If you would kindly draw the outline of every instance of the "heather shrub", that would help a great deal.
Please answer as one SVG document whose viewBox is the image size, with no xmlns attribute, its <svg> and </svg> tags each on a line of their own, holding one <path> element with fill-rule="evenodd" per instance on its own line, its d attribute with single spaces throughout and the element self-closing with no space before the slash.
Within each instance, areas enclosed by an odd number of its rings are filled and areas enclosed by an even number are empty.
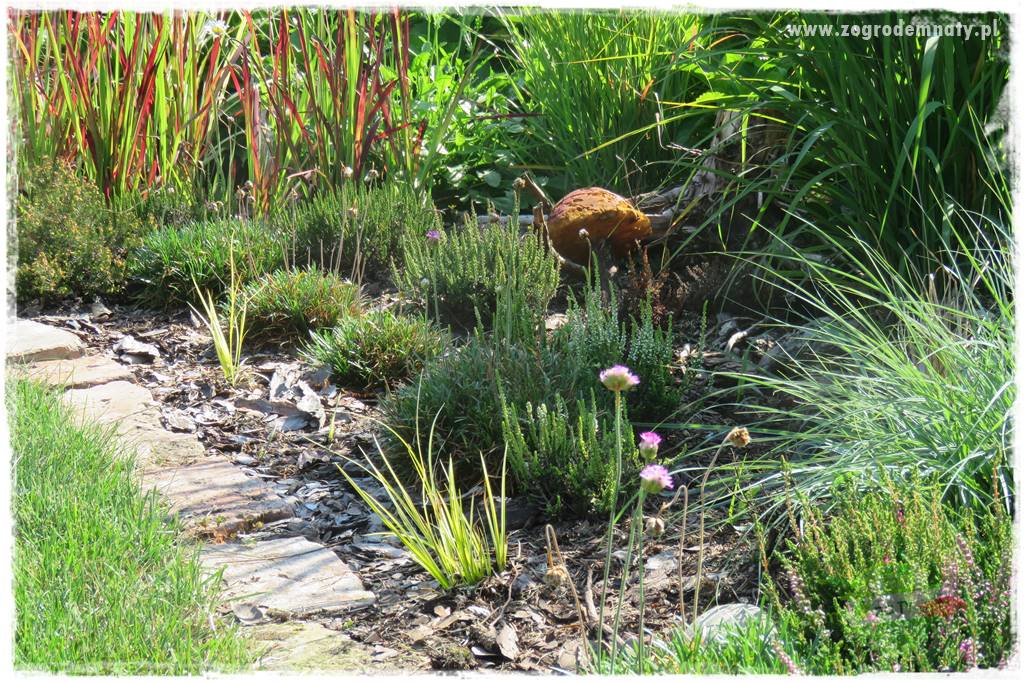
<svg viewBox="0 0 1024 683">
<path fill-rule="evenodd" d="M 267 338 L 306 338 L 311 331 L 333 326 L 345 317 L 360 314 L 360 291 L 358 286 L 331 272 L 324 272 L 314 265 L 306 269 L 279 270 L 265 275 L 245 286 L 240 294 L 247 308 L 247 316 L 252 336 Z"/>
<path fill-rule="evenodd" d="M 387 183 L 367 187 L 361 183 L 344 183 L 337 189 L 316 194 L 311 198 L 276 210 L 269 219 L 283 233 L 289 235 L 294 262 L 318 264 L 322 269 L 336 271 L 358 282 L 366 270 L 377 276 L 386 274 L 393 260 L 401 263 L 400 241 L 407 235 L 421 237 L 429 231 L 439 227 L 440 221 L 429 197 L 402 183 Z"/>
<path fill-rule="evenodd" d="M 1012 521 L 998 502 L 983 510 L 955 510 L 942 504 L 942 486 L 899 485 L 884 477 L 884 487 L 866 494 L 853 488 L 840 490 L 834 514 L 825 518 L 817 508 L 807 503 L 800 508 L 801 523 L 782 558 L 782 585 L 768 587 L 777 616 L 792 636 L 802 670 L 814 674 L 853 674 L 872 671 L 964 671 L 977 667 L 994 667 L 1005 663 L 1013 643 L 1010 627 L 1010 582 L 1013 544 Z"/>
<path fill-rule="evenodd" d="M 640 317 L 621 322 L 616 291 L 604 295 L 596 283 L 586 288 L 581 300 L 570 298 L 566 321 L 553 335 L 550 345 L 558 351 L 574 377 L 573 384 L 584 389 L 599 386 L 597 377 L 600 370 L 623 362 L 642 379 L 640 385 L 628 394 L 628 404 L 635 419 L 659 420 L 667 416 L 678 406 L 682 388 L 671 373 L 674 359 L 674 342 L 670 318 L 665 329 L 654 325 L 650 301 L 642 303 Z"/>
<path fill-rule="evenodd" d="M 281 236 L 263 222 L 233 219 L 220 219 L 193 223 L 181 228 L 166 227 L 147 235 L 129 258 L 129 274 L 142 286 L 141 299 L 149 305 L 164 305 L 195 301 L 196 288 L 216 294 L 223 292 L 230 282 L 231 263 L 233 259 L 239 283 L 246 283 L 284 266 L 285 248 Z"/>
<path fill-rule="evenodd" d="M 390 310 L 375 310 L 362 315 L 342 317 L 332 329 L 314 333 L 304 352 L 310 362 L 331 367 L 334 378 L 347 385 L 355 385 L 367 387 L 385 385 L 404 379 L 420 371 L 424 363 L 442 352 L 449 344 L 448 334 L 423 316 L 410 316 L 396 313 Z"/>
<path fill-rule="evenodd" d="M 46 303 L 73 296 L 88 298 L 98 296 L 109 297 L 121 294 L 126 284 L 126 254 L 152 226 L 151 222 L 140 220 L 132 211 L 112 211 L 105 206 L 102 196 L 92 183 L 76 174 L 73 169 L 62 163 L 54 162 L 33 167 L 22 179 L 23 183 L 16 204 L 17 254 L 18 264 L 16 278 L 17 297 L 20 302 L 35 300 Z"/>
<path fill-rule="evenodd" d="M 501 421 L 502 437 L 507 447 L 509 469 L 517 487 L 542 505 L 550 517 L 581 516 L 609 512 L 616 485 L 614 414 L 600 410 L 592 392 L 588 400 L 578 399 L 571 408 L 560 395 L 548 402 L 536 404 L 527 402 L 521 409 L 505 400 L 501 401 Z M 624 420 L 622 432 L 623 478 L 629 480 L 636 476 L 642 466 L 628 420 Z"/>
<path fill-rule="evenodd" d="M 478 320 L 488 326 L 496 306 L 499 291 L 504 287 L 524 291 L 529 309 L 539 311 L 545 310 L 559 285 L 559 263 L 533 232 L 521 236 L 519 230 L 494 223 L 479 228 L 472 217 L 460 228 L 406 235 L 402 242 L 402 267 L 394 270 L 394 280 L 405 297 L 423 302 L 431 313 L 453 323 L 470 326 Z"/>
</svg>

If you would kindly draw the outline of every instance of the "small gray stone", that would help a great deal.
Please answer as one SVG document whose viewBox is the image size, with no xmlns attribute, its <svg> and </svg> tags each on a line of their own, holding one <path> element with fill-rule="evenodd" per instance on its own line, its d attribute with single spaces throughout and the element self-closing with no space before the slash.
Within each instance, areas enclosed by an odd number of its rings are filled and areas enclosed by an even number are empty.
<svg viewBox="0 0 1024 683">
<path fill-rule="evenodd" d="M 706 639 L 717 637 L 723 629 L 736 628 L 742 628 L 752 621 L 758 621 L 761 617 L 761 609 L 755 605 L 743 603 L 730 603 L 709 608 L 697 618 L 696 625 Z"/>
<path fill-rule="evenodd" d="M 374 601 L 374 594 L 365 590 L 359 576 L 354 572 L 329 549 L 300 537 L 261 541 L 252 546 L 235 543 L 207 546 L 202 549 L 200 557 L 202 563 L 210 572 L 224 568 L 225 595 L 229 602 L 239 601 L 251 603 L 267 609 L 268 616 L 304 617 L 313 615 L 340 613 L 357 606 L 364 606 Z"/>
<path fill-rule="evenodd" d="M 8 326 L 8 346 L 6 350 L 7 359 L 11 362 L 31 362 L 77 358 L 83 354 L 84 346 L 79 338 L 74 334 L 62 329 L 30 320 L 18 319 Z"/>
</svg>

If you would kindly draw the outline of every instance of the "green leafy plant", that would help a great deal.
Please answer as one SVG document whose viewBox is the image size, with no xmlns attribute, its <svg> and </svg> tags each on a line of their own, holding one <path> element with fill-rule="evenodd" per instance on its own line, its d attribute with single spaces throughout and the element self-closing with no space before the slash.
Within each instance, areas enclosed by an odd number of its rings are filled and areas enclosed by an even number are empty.
<svg viewBox="0 0 1024 683">
<path fill-rule="evenodd" d="M 800 506 L 801 531 L 788 545 L 779 586 L 768 587 L 779 621 L 786 624 L 807 673 L 851 674 L 872 671 L 965 671 L 976 667 L 989 668 L 1004 664 L 1013 644 L 1010 628 L 1010 583 L 1012 555 L 1012 521 L 999 502 L 983 510 L 954 511 L 942 504 L 942 487 L 883 480 L 883 488 L 867 493 L 848 487 L 837 492 L 838 506 L 828 519 L 808 503 Z"/>
<path fill-rule="evenodd" d="M 233 219 L 222 219 L 193 223 L 181 228 L 164 228 L 147 235 L 129 257 L 128 273 L 141 287 L 140 298 L 149 305 L 165 305 L 193 301 L 198 291 L 196 286 L 212 294 L 220 294 L 228 287 L 233 269 L 239 285 L 283 267 L 286 247 L 284 239 L 264 223 Z"/>
<path fill-rule="evenodd" d="M 12 645 L 14 666 L 18 669 L 68 674 L 147 675 L 204 674 L 212 669 L 232 671 L 246 667 L 252 658 L 234 623 L 221 623 L 217 616 L 221 598 L 219 577 L 208 575 L 198 560 L 198 548 L 187 543 L 153 492 L 141 492 L 131 450 L 107 429 L 80 423 L 80 419 L 56 391 L 27 381 L 8 378 L 6 385 L 7 414 L 10 420 L 13 477 L 11 486 L 12 520 L 15 526 L 12 557 L 13 603 L 16 619 Z"/>
<path fill-rule="evenodd" d="M 213 294 L 200 288 L 200 284 L 194 283 L 204 314 L 193 306 L 192 309 L 210 333 L 218 360 L 226 381 L 233 387 L 242 374 L 242 347 L 248 330 L 247 323 L 247 301 L 242 297 L 234 263 L 233 252 L 229 253 L 230 278 L 225 309 L 226 330 L 224 329 Z"/>
<path fill-rule="evenodd" d="M 530 9 L 502 13 L 503 25 L 510 35 L 509 47 L 517 67 L 516 96 L 522 110 L 536 115 L 522 118 L 526 131 L 507 142 L 520 163 L 533 168 L 557 198 L 575 188 L 597 185 L 630 195 L 634 189 L 658 187 L 678 154 L 670 143 L 693 146 L 690 131 L 695 119 L 709 129 L 714 118 L 710 113 L 684 121 L 666 122 L 664 100 L 689 101 L 710 90 L 707 78 L 689 62 L 693 51 L 713 38 L 705 37 L 717 20 L 711 15 L 686 15 L 630 10 L 616 12 L 580 11 L 549 11 Z M 643 129 L 636 136 L 623 138 L 623 133 Z"/>
<path fill-rule="evenodd" d="M 323 272 L 314 265 L 305 270 L 293 269 L 275 271 L 245 285 L 239 296 L 244 303 L 253 334 L 265 338 L 307 338 L 311 331 L 331 327 L 344 318 L 361 314 L 361 297 L 359 287 L 330 272 Z"/>
<path fill-rule="evenodd" d="M 607 514 L 618 482 L 614 455 L 616 433 L 609 417 L 598 409 L 593 395 L 589 401 L 579 400 L 574 411 L 570 411 L 561 397 L 557 395 L 551 404 L 526 404 L 522 411 L 504 399 L 501 403 L 502 435 L 506 445 L 510 469 L 518 489 L 545 505 L 548 515 L 553 518 Z M 636 451 L 632 447 L 632 430 L 624 419 L 626 427 L 621 435 L 623 452 L 623 475 L 628 478 L 635 476 L 641 465 Z"/>
<path fill-rule="evenodd" d="M 124 292 L 127 253 L 152 227 L 151 222 L 139 220 L 133 212 L 112 211 L 105 206 L 102 197 L 92 184 L 63 162 L 51 162 L 32 167 L 20 179 L 22 187 L 16 203 L 17 248 L 18 266 L 16 278 L 17 297 L 22 303 L 32 300 L 49 303 L 68 297 L 116 297 Z"/>
<path fill-rule="evenodd" d="M 362 315 L 341 318 L 332 329 L 313 333 L 304 353 L 310 362 L 330 367 L 334 377 L 343 383 L 370 386 L 385 385 L 405 379 L 421 370 L 424 364 L 442 352 L 450 343 L 447 333 L 423 317 L 398 314 L 390 310 L 375 310 Z"/>
<path fill-rule="evenodd" d="M 343 468 L 338 469 L 371 509 L 412 554 L 414 560 L 447 590 L 460 585 L 472 585 L 507 565 L 507 539 L 505 521 L 505 467 L 501 468 L 500 502 L 496 501 L 486 466 L 481 457 L 483 472 L 483 513 L 474 512 L 474 501 L 470 502 L 468 511 L 464 506 L 464 497 L 457 484 L 453 461 L 450 457 L 446 467 L 434 459 L 434 433 L 432 428 L 427 436 L 425 451 L 418 434 L 414 445 L 405 441 L 395 431 L 390 434 L 401 443 L 417 477 L 416 488 L 407 488 L 378 445 L 378 451 L 384 463 L 384 471 L 372 462 L 355 463 L 386 490 L 387 504 L 368 494 Z"/>
<path fill-rule="evenodd" d="M 479 318 L 485 325 L 490 323 L 500 288 L 511 288 L 524 292 L 531 309 L 544 311 L 559 285 L 559 263 L 535 234 L 520 235 L 518 227 L 506 227 L 496 224 L 479 227 L 475 218 L 470 218 L 461 229 L 436 231 L 436 235 L 417 234 L 405 236 L 402 241 L 403 267 L 394 271 L 394 279 L 404 296 L 424 301 L 431 312 L 437 312 L 448 320 L 469 326 Z"/>
</svg>

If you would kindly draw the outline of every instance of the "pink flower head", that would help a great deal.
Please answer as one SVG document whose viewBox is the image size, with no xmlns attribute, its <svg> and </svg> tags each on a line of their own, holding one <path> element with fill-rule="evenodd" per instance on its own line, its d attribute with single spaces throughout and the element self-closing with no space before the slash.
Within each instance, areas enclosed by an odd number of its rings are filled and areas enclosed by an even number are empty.
<svg viewBox="0 0 1024 683">
<path fill-rule="evenodd" d="M 626 367 L 621 365 L 616 365 L 601 372 L 599 378 L 602 384 L 608 389 L 614 392 L 619 392 L 628 390 L 640 383 L 639 378 Z"/>
<path fill-rule="evenodd" d="M 666 468 L 660 465 L 654 464 L 649 464 L 640 472 L 641 486 L 646 492 L 652 494 L 656 494 L 666 489 L 671 489 L 673 486 L 672 478 Z"/>
<path fill-rule="evenodd" d="M 865 621 L 869 624 L 873 625 L 879 622 L 879 618 L 877 614 L 873 611 L 869 611 L 865 617 Z"/>
<path fill-rule="evenodd" d="M 426 232 L 426 239 L 430 242 L 436 242 L 441 239 L 441 235 L 439 231 L 435 229 L 432 229 Z"/>
<path fill-rule="evenodd" d="M 649 431 L 640 434 L 640 440 L 638 446 L 640 452 L 643 457 L 647 459 L 653 458 L 657 453 L 659 445 L 663 439 L 657 433 Z"/>
</svg>

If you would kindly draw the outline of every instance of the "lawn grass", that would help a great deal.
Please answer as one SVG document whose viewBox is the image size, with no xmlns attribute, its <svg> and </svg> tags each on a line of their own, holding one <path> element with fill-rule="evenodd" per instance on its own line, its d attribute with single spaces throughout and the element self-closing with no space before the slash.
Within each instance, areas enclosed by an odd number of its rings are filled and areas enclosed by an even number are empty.
<svg viewBox="0 0 1024 683">
<path fill-rule="evenodd" d="M 215 622 L 218 582 L 203 576 L 193 547 L 180 544 L 174 525 L 168 523 L 153 494 L 144 495 L 133 477 L 133 465 L 105 428 L 77 426 L 73 415 L 54 392 L 28 381 L 9 381 L 7 399 L 13 451 L 14 585 L 16 611 L 15 660 L 16 668 L 98 674 L 193 674 L 212 669 L 237 670 L 248 662 L 245 644 L 235 629 Z"/>
</svg>

